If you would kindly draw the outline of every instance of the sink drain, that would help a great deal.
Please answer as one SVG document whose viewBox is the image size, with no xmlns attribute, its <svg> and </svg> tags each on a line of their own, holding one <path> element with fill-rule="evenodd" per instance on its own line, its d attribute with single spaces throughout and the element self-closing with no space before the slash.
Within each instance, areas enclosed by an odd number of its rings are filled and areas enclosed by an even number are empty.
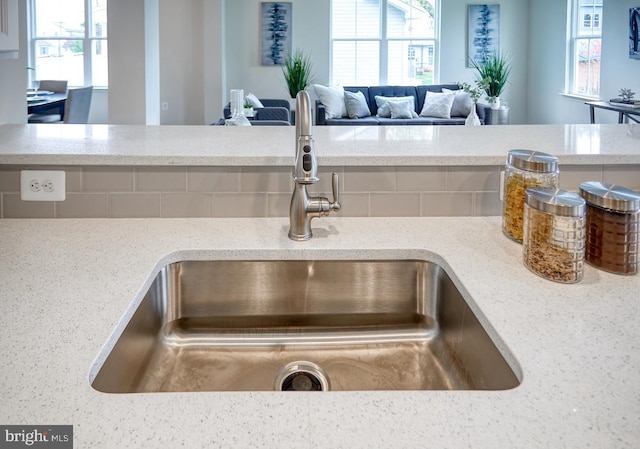
<svg viewBox="0 0 640 449">
<path fill-rule="evenodd" d="M 278 391 L 329 391 L 329 382 L 326 373 L 317 365 L 311 362 L 303 361 L 297 361 L 288 364 L 281 369 L 276 377 L 275 388 Z"/>
</svg>

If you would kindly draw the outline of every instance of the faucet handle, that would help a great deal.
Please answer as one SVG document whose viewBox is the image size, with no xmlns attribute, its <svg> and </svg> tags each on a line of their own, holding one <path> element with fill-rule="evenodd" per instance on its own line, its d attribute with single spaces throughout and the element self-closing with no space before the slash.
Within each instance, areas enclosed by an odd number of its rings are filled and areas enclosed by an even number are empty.
<svg viewBox="0 0 640 449">
<path fill-rule="evenodd" d="M 339 211 L 341 208 L 339 192 L 339 180 L 338 173 L 333 172 L 332 177 L 332 184 L 333 202 L 330 203 L 330 206 L 333 211 Z"/>
</svg>

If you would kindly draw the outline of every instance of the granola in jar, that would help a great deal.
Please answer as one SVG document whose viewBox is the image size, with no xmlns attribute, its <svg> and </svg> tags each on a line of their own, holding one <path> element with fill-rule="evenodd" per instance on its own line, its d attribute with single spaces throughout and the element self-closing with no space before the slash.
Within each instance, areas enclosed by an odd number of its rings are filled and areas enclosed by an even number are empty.
<svg viewBox="0 0 640 449">
<path fill-rule="evenodd" d="M 572 283 L 580 281 L 583 277 L 585 244 L 585 202 L 580 196 L 573 193 L 557 189 L 535 187 L 527 189 L 524 209 L 523 262 L 531 271 L 546 279 L 563 283 Z"/>
<path fill-rule="evenodd" d="M 558 165 L 557 158 L 545 153 L 527 150 L 509 150 L 505 167 L 503 186 L 503 201 L 502 228 L 504 234 L 515 241 L 522 242 L 523 236 L 523 219 L 525 196 L 526 189 L 532 187 L 549 187 L 558 188 Z"/>
</svg>

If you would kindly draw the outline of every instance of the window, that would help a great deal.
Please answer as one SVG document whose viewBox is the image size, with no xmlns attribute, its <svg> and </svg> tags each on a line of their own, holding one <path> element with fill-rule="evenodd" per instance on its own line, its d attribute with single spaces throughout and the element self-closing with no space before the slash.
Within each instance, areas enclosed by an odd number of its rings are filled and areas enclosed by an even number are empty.
<svg viewBox="0 0 640 449">
<path fill-rule="evenodd" d="M 583 20 L 583 24 L 584 28 L 588 28 L 592 27 L 599 28 L 600 26 L 600 15 L 595 13 L 592 17 L 592 14 L 586 13 L 588 14 L 584 14 Z"/>
<path fill-rule="evenodd" d="M 568 53 L 566 90 L 570 94 L 594 98 L 599 97 L 601 57 L 601 44 L 602 28 L 601 24 L 603 5 L 603 0 L 569 0 L 568 40 L 569 46 Z"/>
<path fill-rule="evenodd" d="M 331 77 L 333 82 L 345 85 L 383 85 L 387 84 L 404 85 L 433 84 L 435 68 L 436 34 L 436 0 L 333 0 L 331 8 L 331 51 L 332 57 Z"/>
<path fill-rule="evenodd" d="M 35 69 L 31 79 L 46 79 L 67 80 L 69 87 L 91 85 L 104 88 L 108 85 L 107 44 L 107 0 L 29 0 L 29 65 Z"/>
</svg>

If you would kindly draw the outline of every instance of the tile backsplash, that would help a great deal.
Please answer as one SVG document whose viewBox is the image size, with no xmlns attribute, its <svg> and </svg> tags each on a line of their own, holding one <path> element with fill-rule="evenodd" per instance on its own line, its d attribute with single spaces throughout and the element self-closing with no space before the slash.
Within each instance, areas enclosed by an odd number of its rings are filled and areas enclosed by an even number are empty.
<svg viewBox="0 0 640 449">
<path fill-rule="evenodd" d="M 107 166 L 0 166 L 0 218 L 137 218 L 160 217 L 266 217 L 287 216 L 292 187 L 291 167 Z M 320 183 L 309 187 L 310 193 L 331 197 L 331 172 L 339 173 L 342 208 L 341 215 L 353 217 L 394 216 L 467 216 L 500 215 L 499 176 L 502 166 L 479 166 L 403 167 L 320 167 Z M 640 191 L 640 165 L 592 165 L 588 166 L 561 166 L 560 188 L 576 191 L 581 181 L 600 181 L 616 183 Z M 24 169 L 47 169 L 66 170 L 67 200 L 60 202 L 35 202 L 20 200 L 20 172 Z"/>
</svg>

